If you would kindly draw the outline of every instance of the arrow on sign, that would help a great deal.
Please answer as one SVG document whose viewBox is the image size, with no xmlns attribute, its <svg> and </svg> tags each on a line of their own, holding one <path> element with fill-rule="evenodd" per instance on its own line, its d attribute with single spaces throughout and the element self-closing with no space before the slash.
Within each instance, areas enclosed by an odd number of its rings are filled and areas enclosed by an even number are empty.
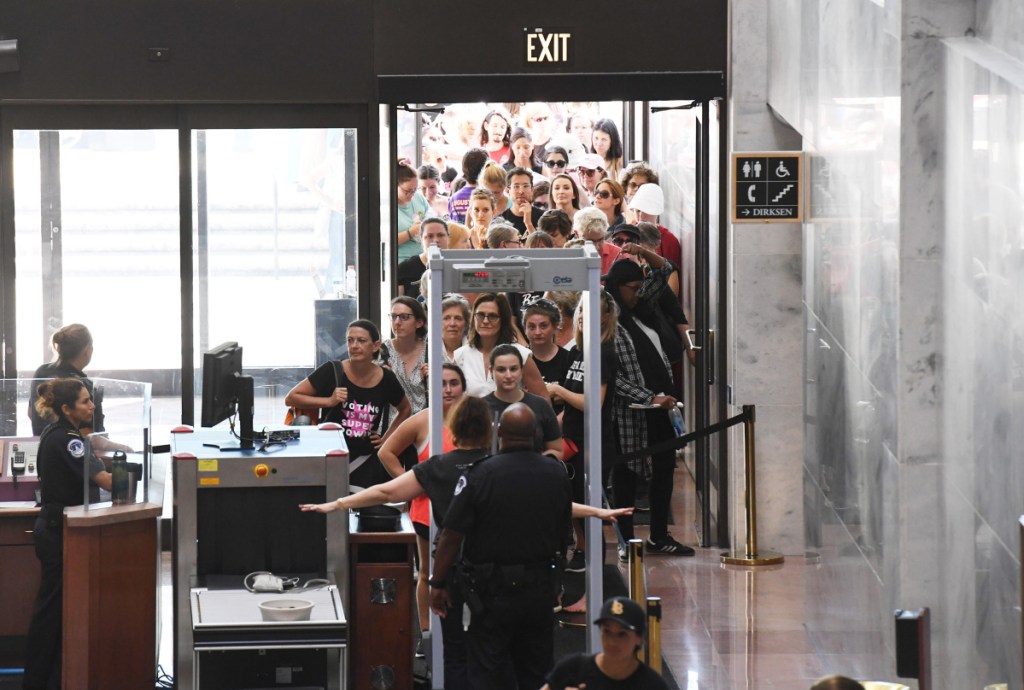
<svg viewBox="0 0 1024 690">
<path fill-rule="evenodd" d="M 744 209 L 742 213 L 743 213 L 744 216 L 749 216 L 750 214 L 750 213 L 749 209 Z"/>
</svg>

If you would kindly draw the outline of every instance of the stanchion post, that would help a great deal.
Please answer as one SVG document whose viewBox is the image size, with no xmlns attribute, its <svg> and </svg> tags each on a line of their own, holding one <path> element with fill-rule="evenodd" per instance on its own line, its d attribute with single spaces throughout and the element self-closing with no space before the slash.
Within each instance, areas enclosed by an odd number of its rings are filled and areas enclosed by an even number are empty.
<svg viewBox="0 0 1024 690">
<path fill-rule="evenodd" d="M 644 570 L 643 561 L 644 557 L 643 540 L 639 539 L 630 539 L 628 545 L 629 597 L 643 607 L 646 594 L 644 584 Z"/>
<path fill-rule="evenodd" d="M 648 596 L 646 600 L 647 612 L 647 654 L 648 664 L 657 674 L 662 674 L 661 633 L 661 620 L 662 614 L 660 597 Z"/>
<path fill-rule="evenodd" d="M 644 555 L 643 540 L 639 539 L 631 539 L 628 543 L 628 566 L 629 576 L 628 591 L 629 597 L 639 605 L 644 606 L 646 594 L 645 581 L 645 574 L 643 562 Z M 640 661 L 645 661 L 645 649 L 643 645 L 636 653 Z"/>
<path fill-rule="evenodd" d="M 755 405 L 743 405 L 742 410 L 744 417 L 745 463 L 744 472 L 745 482 L 744 501 L 746 536 L 745 549 L 743 553 L 737 551 L 722 553 L 721 562 L 728 565 L 756 566 L 780 564 L 785 560 L 782 555 L 769 551 L 759 552 L 757 546 L 756 509 L 756 490 L 755 461 L 756 457 L 755 438 Z"/>
</svg>

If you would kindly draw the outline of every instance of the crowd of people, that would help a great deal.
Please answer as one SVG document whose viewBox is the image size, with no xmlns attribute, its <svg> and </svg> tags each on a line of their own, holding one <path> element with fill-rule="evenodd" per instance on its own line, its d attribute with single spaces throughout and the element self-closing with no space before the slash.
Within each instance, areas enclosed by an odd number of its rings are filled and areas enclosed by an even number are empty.
<svg viewBox="0 0 1024 690">
<path fill-rule="evenodd" d="M 438 152 L 438 132 L 424 131 L 423 166 L 397 160 L 397 292 L 388 315 L 391 338 L 381 337 L 373 324 L 357 320 L 347 330 L 350 353 L 338 378 L 335 364 L 322 366 L 287 394 L 286 405 L 322 408 L 321 421 L 337 421 L 345 431 L 359 467 L 372 464 L 391 478 L 375 485 L 353 481 L 353 495 L 302 509 L 321 513 L 387 501 L 409 501 L 419 549 L 417 600 L 421 627 L 428 627 L 431 607 L 443 620 L 446 687 L 491 687 L 486 680 L 505 676 L 521 687 L 537 687 L 563 675 L 551 676 L 550 619 L 559 591 L 551 572 L 584 572 L 588 564 L 582 519 L 591 516 L 617 522 L 622 536 L 618 557 L 625 561 L 625 541 L 634 537 L 633 512 L 639 490 L 647 493 L 652 524 L 644 548 L 649 555 L 690 556 L 695 552 L 669 534 L 676 451 L 643 452 L 676 435 L 670 416 L 682 394 L 683 363 L 692 357 L 685 334 L 688 324 L 679 299 L 681 248 L 675 233 L 657 224 L 665 203 L 656 171 L 644 162 L 623 163 L 621 142 L 614 122 L 574 113 L 566 120 L 565 137 L 552 137 L 553 111 L 543 104 L 526 104 L 514 116 L 495 108 L 481 120 L 478 140 L 469 140 L 456 172 Z M 608 507 L 588 507 L 584 503 L 584 385 L 588 370 L 583 353 L 584 299 L 575 292 L 450 293 L 442 296 L 440 337 L 443 341 L 442 403 L 445 422 L 442 448 L 430 449 L 428 426 L 427 296 L 431 288 L 426 263 L 428 249 L 502 249 L 574 247 L 590 242 L 601 256 L 600 333 L 601 481 L 608 490 Z M 465 633 L 461 610 L 476 597 L 487 600 Z M 558 602 L 570 612 L 585 612 L 586 600 Z M 429 543 L 430 508 L 441 537 L 435 545 Z M 638 669 L 617 664 L 600 668 L 617 674 Z M 434 572 L 428 568 L 431 546 L 437 549 Z M 590 556 L 598 568 L 604 554 Z M 358 391 L 345 383 L 358 380 Z"/>
</svg>

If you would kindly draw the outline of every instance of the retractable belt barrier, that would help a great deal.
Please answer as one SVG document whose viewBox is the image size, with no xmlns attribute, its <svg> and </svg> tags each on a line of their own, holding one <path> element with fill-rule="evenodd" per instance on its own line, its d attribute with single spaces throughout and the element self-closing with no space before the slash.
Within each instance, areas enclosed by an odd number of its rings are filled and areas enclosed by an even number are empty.
<svg viewBox="0 0 1024 690">
<path fill-rule="evenodd" d="M 753 412 L 754 406 L 744 406 L 741 413 L 726 420 L 704 428 L 643 449 L 610 457 L 613 462 L 621 462 L 658 453 L 669 450 L 676 450 L 682 448 L 692 441 L 703 436 L 707 436 L 727 429 L 738 424 L 753 420 Z"/>
<path fill-rule="evenodd" d="M 747 536 L 744 549 L 722 553 L 721 562 L 725 565 L 751 566 L 776 565 L 784 563 L 784 556 L 770 551 L 758 551 L 757 544 L 756 510 L 755 453 L 755 405 L 744 405 L 740 414 L 715 424 L 646 448 L 618 455 L 610 459 L 614 462 L 621 462 L 683 447 L 692 440 L 725 430 L 737 424 L 744 424 L 745 455 L 744 500 Z"/>
</svg>

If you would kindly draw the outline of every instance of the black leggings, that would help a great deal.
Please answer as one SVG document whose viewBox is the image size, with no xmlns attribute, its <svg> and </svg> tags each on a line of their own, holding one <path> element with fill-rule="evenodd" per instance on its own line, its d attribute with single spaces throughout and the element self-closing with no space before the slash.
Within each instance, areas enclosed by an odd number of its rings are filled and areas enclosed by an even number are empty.
<svg viewBox="0 0 1024 690">
<path fill-rule="evenodd" d="M 676 461 L 674 451 L 652 455 L 652 474 L 649 484 L 649 495 L 651 515 L 650 537 L 656 541 L 666 536 L 673 488 L 673 478 Z M 613 495 L 612 501 L 615 507 L 628 507 L 635 504 L 637 475 L 624 463 L 613 467 L 611 479 Z M 619 516 L 618 521 L 621 534 L 627 542 L 634 537 L 633 520 L 632 516 Z"/>
</svg>

